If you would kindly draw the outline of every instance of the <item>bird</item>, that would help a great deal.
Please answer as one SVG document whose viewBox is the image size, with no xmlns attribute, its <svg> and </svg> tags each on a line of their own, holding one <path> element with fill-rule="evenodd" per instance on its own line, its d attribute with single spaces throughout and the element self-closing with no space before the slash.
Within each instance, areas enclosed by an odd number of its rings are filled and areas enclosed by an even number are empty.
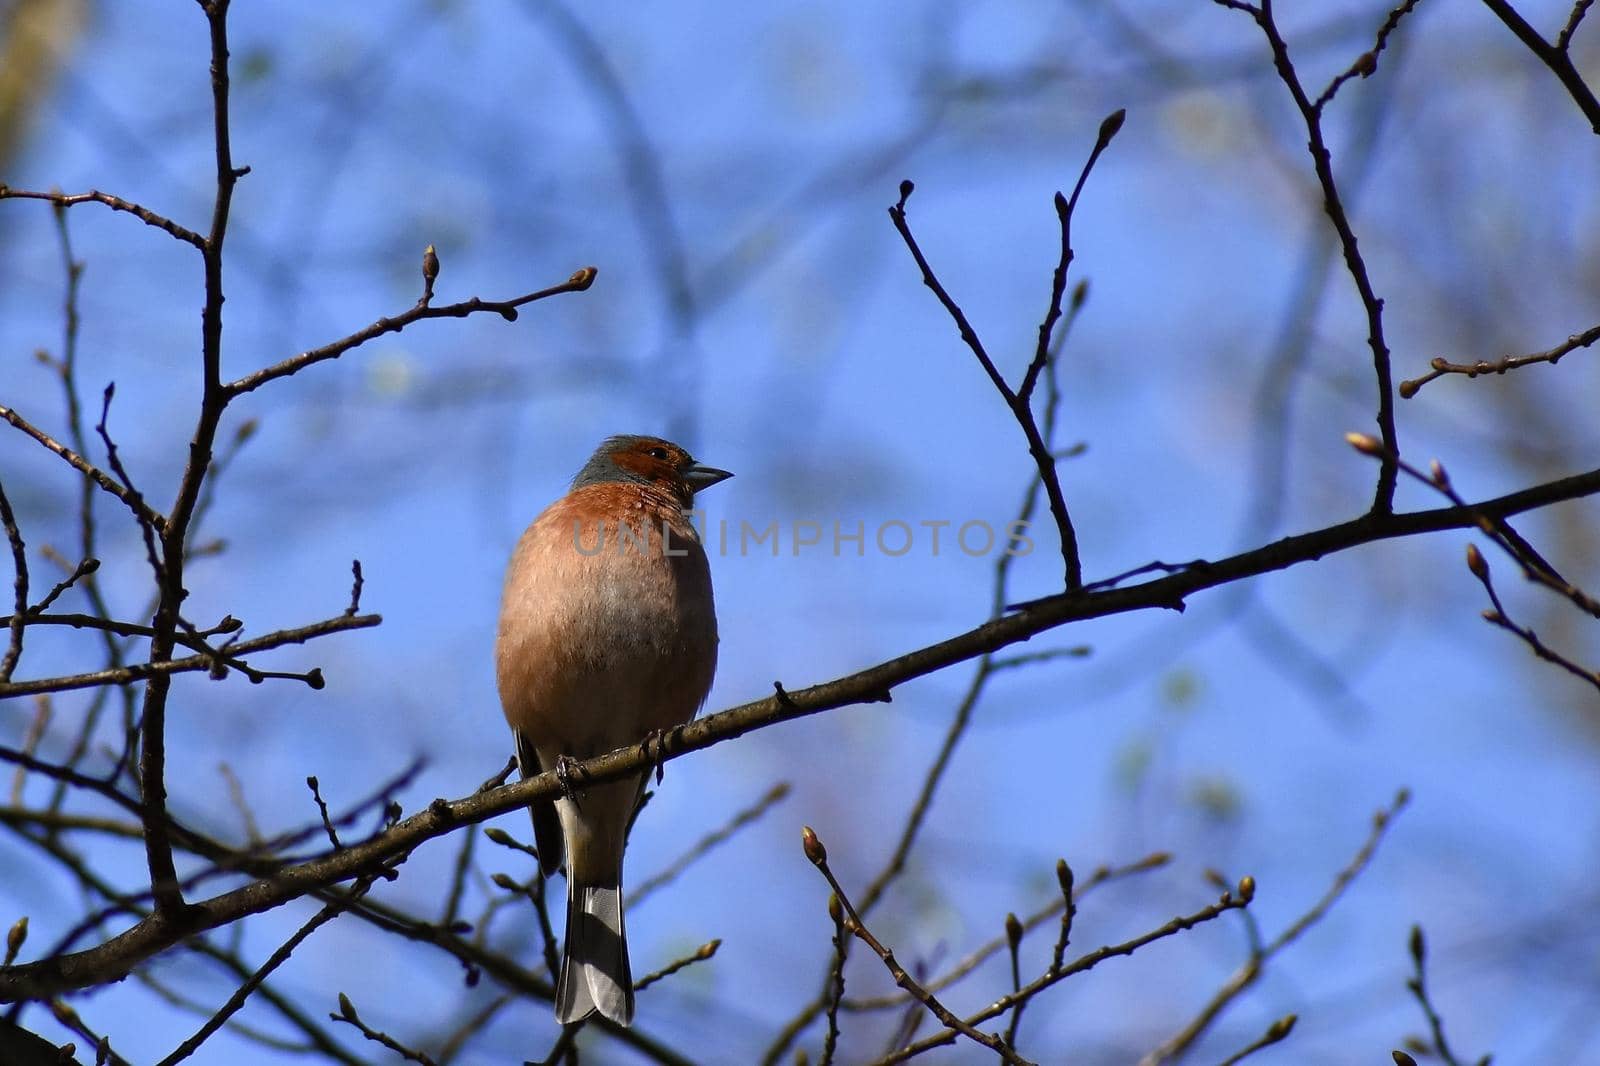
<svg viewBox="0 0 1600 1066">
<path fill-rule="evenodd" d="M 569 491 L 540 513 L 521 536 L 506 569 L 494 657 L 498 692 L 523 779 L 554 768 L 563 777 L 563 795 L 531 804 L 536 851 L 543 874 L 552 877 L 565 860 L 568 891 L 563 953 L 555 995 L 555 1018 L 565 1026 L 597 1013 L 622 1027 L 632 1024 L 635 1001 L 623 919 L 622 870 L 626 837 L 648 773 L 585 787 L 565 778 L 574 762 L 640 743 L 693 719 L 709 693 L 716 667 L 718 636 L 708 559 L 688 514 L 696 493 L 733 476 L 727 471 L 699 464 L 685 449 L 658 436 L 618 435 L 604 440 L 575 476 Z"/>
</svg>

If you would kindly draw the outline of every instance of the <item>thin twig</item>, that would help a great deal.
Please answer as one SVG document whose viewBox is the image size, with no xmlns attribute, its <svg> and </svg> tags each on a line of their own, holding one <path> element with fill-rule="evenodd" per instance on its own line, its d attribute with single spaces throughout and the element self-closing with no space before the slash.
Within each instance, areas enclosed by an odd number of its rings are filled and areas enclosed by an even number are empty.
<svg viewBox="0 0 1600 1066">
<path fill-rule="evenodd" d="M 598 274 L 595 267 L 584 267 L 573 273 L 565 282 L 504 301 L 488 301 L 475 297 L 463 302 L 435 307 L 421 299 L 411 308 L 397 316 L 381 318 L 363 329 L 324 346 L 303 352 L 223 386 L 224 393 L 230 398 L 250 392 L 271 381 L 294 374 L 310 365 L 336 358 L 369 341 L 389 333 L 398 332 L 419 320 L 450 317 L 461 318 L 480 312 L 498 313 L 507 321 L 515 321 L 518 316 L 517 307 L 564 293 L 586 291 Z"/>
<path fill-rule="evenodd" d="M 14 569 L 14 608 L 8 625 L 9 637 L 7 649 L 0 661 L 0 685 L 8 684 L 22 653 L 28 609 L 29 575 L 24 542 L 2 482 L 0 485 L 0 524 L 4 529 L 11 551 Z"/>
<path fill-rule="evenodd" d="M 92 687 L 125 684 L 147 678 L 168 676 L 178 673 L 212 669 L 218 660 L 217 654 L 211 653 L 176 659 L 147 662 L 73 675 L 0 685 L 0 699 L 29 694 L 64 691 Z M 341 616 L 310 625 L 279 631 L 232 645 L 222 661 L 236 668 L 241 667 L 239 656 L 301 643 L 334 633 L 377 626 L 383 621 L 380 615 Z M 301 680 L 313 688 L 323 687 L 320 671 L 313 670 L 305 673 L 253 671 L 254 677 Z M 173 644 L 184 644 L 183 640 L 174 637 Z"/>
<path fill-rule="evenodd" d="M 714 939 L 702 945 L 693 952 L 670 963 L 666 966 L 637 980 L 634 985 L 634 990 L 638 992 L 663 979 L 674 974 L 695 963 L 708 960 L 714 956 L 722 943 L 721 939 Z"/>
<path fill-rule="evenodd" d="M 1274 18 L 1272 0 L 1263 0 L 1260 6 L 1216 0 L 1219 5 L 1249 13 L 1263 33 L 1271 50 L 1276 71 L 1296 104 L 1308 134 L 1308 147 L 1323 196 L 1325 210 L 1339 238 L 1345 262 L 1366 314 L 1368 343 L 1372 354 L 1378 394 L 1377 426 L 1388 457 L 1400 456 L 1395 420 L 1391 357 L 1383 329 L 1383 302 L 1376 294 L 1350 222 L 1332 168 L 1332 157 L 1323 135 L 1321 106 L 1308 97 Z M 1398 472 L 1394 457 L 1382 460 L 1371 510 L 1376 514 L 1391 514 Z"/>
<path fill-rule="evenodd" d="M 880 957 L 895 983 L 915 998 L 948 1029 L 965 1036 L 995 1052 L 1002 1060 L 1015 1066 L 1030 1065 L 1006 1045 L 1002 1038 L 994 1034 L 981 1032 L 949 1011 L 936 996 L 921 986 L 898 962 L 891 951 L 868 930 L 829 867 L 824 846 L 811 828 L 807 826 L 803 832 L 804 849 L 807 857 L 826 879 L 844 910 L 844 929 L 863 942 Z"/>
<path fill-rule="evenodd" d="M 1567 52 L 1570 48 L 1572 38 L 1582 20 L 1592 5 L 1593 0 L 1575 0 L 1567 19 L 1557 37 L 1556 47 L 1559 51 Z"/>
<path fill-rule="evenodd" d="M 165 531 L 166 519 L 152 509 L 136 494 L 119 483 L 111 476 L 91 463 L 75 450 L 62 444 L 36 427 L 12 408 L 0 403 L 0 417 L 63 459 L 99 487 L 122 502 L 142 521 L 147 522 L 159 531 Z"/>
<path fill-rule="evenodd" d="M 819 1066 L 831 1066 L 837 1049 L 840 1032 L 837 1015 L 845 993 L 845 965 L 848 958 L 850 939 L 846 933 L 842 906 L 837 896 L 830 896 L 828 910 L 834 929 L 832 938 L 833 952 L 828 975 L 825 1012 L 826 1030 Z"/>
<path fill-rule="evenodd" d="M 1427 990 L 1425 971 L 1426 953 L 1426 942 L 1421 925 L 1413 925 L 1407 946 L 1413 963 L 1413 974 L 1406 982 L 1408 989 L 1419 1004 L 1427 1020 L 1433 1042 L 1432 1050 L 1448 1066 L 1462 1066 L 1461 1062 L 1452 1051 L 1445 1037 L 1442 1018 L 1432 1003 Z"/>
<path fill-rule="evenodd" d="M 1048 971 L 1016 992 L 1004 996 L 963 1020 L 968 1027 L 978 1025 L 1011 1009 L 1020 1001 L 1029 999 L 1064 979 L 1089 970 L 1109 958 L 1129 956 L 1147 945 L 1213 920 L 1225 913 L 1249 906 L 1250 899 L 1245 883 L 1241 882 L 1240 891 L 1226 893 L 1216 902 L 1190 914 L 1176 917 L 1155 929 L 1118 944 L 1099 948 L 1080 957 L 1059 970 Z M 948 1028 L 876 1060 L 872 1066 L 888 1066 L 911 1059 L 933 1048 L 954 1043 L 960 1031 Z"/>
<path fill-rule="evenodd" d="M 342 992 L 338 994 L 339 1012 L 329 1014 L 330 1019 L 349 1024 L 355 1028 L 367 1039 L 378 1043 L 409 1061 L 418 1063 L 422 1066 L 437 1066 L 434 1060 L 425 1054 L 414 1050 L 399 1042 L 385 1033 L 371 1028 L 362 1021 L 348 997 Z"/>
<path fill-rule="evenodd" d="M 1298 1019 L 1296 1014 L 1291 1013 L 1274 1021 L 1261 1037 L 1221 1062 L 1218 1066 L 1234 1066 L 1256 1052 L 1280 1042 L 1290 1035 Z"/>
<path fill-rule="evenodd" d="M 1098 866 L 1085 881 L 1077 884 L 1071 892 L 1074 905 L 1098 887 L 1112 881 L 1162 868 L 1171 862 L 1171 853 L 1157 852 L 1132 863 L 1117 867 Z M 925 982 L 925 987 L 934 992 L 943 991 L 972 972 L 1006 946 L 1007 940 L 1002 936 L 996 936 L 978 947 L 936 979 Z M 852 1012 L 891 1009 L 905 1006 L 909 1001 L 902 992 L 887 995 L 844 1000 L 843 1009 Z M 1071 924 L 1062 897 L 1031 914 L 1022 921 L 1024 931 L 1031 931 L 1052 919 L 1060 917 L 1064 932 L 1070 932 Z M 1052 964 L 1052 970 L 1060 970 L 1064 963 L 1057 958 Z M 1065 950 L 1066 938 L 1057 938 L 1061 948 Z M 1060 872 L 1065 863 L 1058 863 L 1058 878 L 1062 877 Z"/>
<path fill-rule="evenodd" d="M 754 804 L 738 812 L 723 825 L 707 834 L 689 848 L 666 868 L 641 882 L 638 888 L 631 893 L 629 901 L 632 908 L 637 909 L 641 901 L 674 880 L 696 861 L 746 827 L 754 823 L 789 795 L 792 786 L 787 782 L 778 782 Z"/>
<path fill-rule="evenodd" d="M 1251 925 L 1250 951 L 1246 959 L 1198 1011 L 1195 1016 L 1172 1036 L 1140 1059 L 1139 1066 L 1155 1066 L 1172 1061 L 1187 1052 L 1228 1006 L 1259 979 L 1269 961 L 1299 939 L 1305 932 L 1323 918 L 1355 879 L 1365 871 L 1392 822 L 1410 801 L 1409 791 L 1402 789 L 1390 804 L 1374 813 L 1368 835 L 1353 857 L 1338 871 L 1328 890 L 1311 906 L 1269 943 L 1262 944 L 1255 926 Z M 1253 1044 L 1247 1051 L 1257 1050 Z"/>
<path fill-rule="evenodd" d="M 1549 44 L 1506 0 L 1482 0 L 1485 4 L 1538 59 L 1556 76 L 1590 124 L 1595 134 L 1600 134 L 1600 101 L 1577 69 L 1566 46 L 1570 44 L 1571 35 L 1587 8 L 1583 0 L 1577 3 L 1556 45 Z"/>
<path fill-rule="evenodd" d="M 1556 364 L 1565 355 L 1575 350 L 1588 347 L 1600 340 L 1600 324 L 1587 330 L 1571 335 L 1562 343 L 1548 350 L 1517 356 L 1506 356 L 1493 362 L 1482 360 L 1471 363 L 1453 363 L 1441 357 L 1436 357 L 1430 361 L 1431 372 L 1418 378 L 1400 382 L 1399 393 L 1404 398 L 1411 398 L 1424 385 L 1442 376 L 1454 374 L 1474 378 L 1482 375 L 1501 374 L 1521 367 L 1539 363 Z"/>
<path fill-rule="evenodd" d="M 198 248 L 204 248 L 204 239 L 199 234 L 137 204 L 112 195 L 95 190 L 78 194 L 65 194 L 58 192 L 43 192 L 23 190 L 0 184 L 0 199 L 11 198 L 37 199 L 47 201 L 62 209 L 84 203 L 99 203 L 115 211 L 130 213 L 147 224 L 164 231 L 178 240 Z"/>
<path fill-rule="evenodd" d="M 338 901 L 325 906 L 294 933 L 263 963 L 197 1031 L 159 1062 L 157 1066 L 172 1066 L 190 1056 L 240 1009 L 248 998 L 276 968 L 284 963 L 298 946 L 316 930 L 346 910 L 349 903 Z M 370 887 L 374 878 L 369 877 L 358 882 L 351 890 L 351 897 L 358 900 Z"/>
<path fill-rule="evenodd" d="M 1379 58 L 1400 21 L 1416 7 L 1420 0 L 1405 0 L 1391 11 L 1379 28 L 1373 48 L 1359 56 L 1349 67 L 1334 78 L 1313 103 L 1313 109 L 1320 113 L 1346 82 L 1357 76 L 1365 78 L 1375 73 L 1378 67 Z"/>
</svg>

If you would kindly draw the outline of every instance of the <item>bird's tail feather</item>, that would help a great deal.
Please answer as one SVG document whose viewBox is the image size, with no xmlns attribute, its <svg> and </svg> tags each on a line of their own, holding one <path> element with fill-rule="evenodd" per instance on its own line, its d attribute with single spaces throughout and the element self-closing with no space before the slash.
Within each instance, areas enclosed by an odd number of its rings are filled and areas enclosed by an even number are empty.
<svg viewBox="0 0 1600 1066">
<path fill-rule="evenodd" d="M 635 999 L 625 936 L 620 885 L 592 885 L 570 881 L 564 952 L 556 995 L 557 1019 L 563 1024 L 575 1023 L 595 1012 L 620 1025 L 629 1026 L 634 1016 Z"/>
</svg>

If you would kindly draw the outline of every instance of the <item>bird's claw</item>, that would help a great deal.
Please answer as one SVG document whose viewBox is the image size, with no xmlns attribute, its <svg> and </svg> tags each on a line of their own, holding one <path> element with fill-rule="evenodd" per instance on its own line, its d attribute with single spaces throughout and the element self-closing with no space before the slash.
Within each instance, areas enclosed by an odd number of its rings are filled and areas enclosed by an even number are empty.
<svg viewBox="0 0 1600 1066">
<path fill-rule="evenodd" d="M 649 732 L 641 742 L 641 752 L 653 765 L 656 784 L 660 786 L 664 778 L 665 744 L 666 731 L 660 729 L 656 729 Z"/>
<path fill-rule="evenodd" d="M 577 802 L 575 779 L 578 775 L 579 761 L 567 754 L 560 754 L 553 769 L 564 797 L 573 803 Z"/>
</svg>

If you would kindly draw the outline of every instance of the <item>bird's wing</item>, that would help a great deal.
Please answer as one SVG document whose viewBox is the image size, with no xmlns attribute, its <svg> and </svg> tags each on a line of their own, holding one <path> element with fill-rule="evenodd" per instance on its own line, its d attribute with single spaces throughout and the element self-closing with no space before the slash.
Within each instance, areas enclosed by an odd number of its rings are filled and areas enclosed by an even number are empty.
<svg viewBox="0 0 1600 1066">
<path fill-rule="evenodd" d="M 553 876 L 562 864 L 564 856 L 564 842 L 561 827 L 553 799 L 542 799 L 532 803 L 529 808 L 541 870 L 545 877 Z M 541 773 L 543 769 L 534 746 L 521 732 L 516 732 L 516 751 L 522 779 L 526 780 Z"/>
</svg>

